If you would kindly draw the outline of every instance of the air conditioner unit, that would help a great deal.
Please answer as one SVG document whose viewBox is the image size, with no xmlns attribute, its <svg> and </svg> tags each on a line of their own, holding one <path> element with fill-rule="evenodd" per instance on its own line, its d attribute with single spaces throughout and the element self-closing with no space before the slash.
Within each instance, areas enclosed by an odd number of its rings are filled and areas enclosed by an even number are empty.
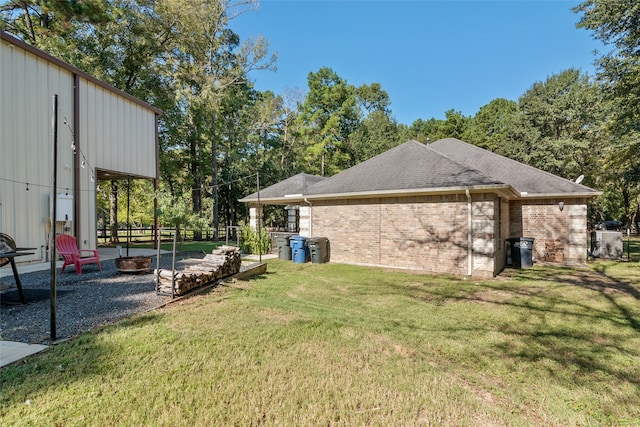
<svg viewBox="0 0 640 427">
<path fill-rule="evenodd" d="M 623 253 L 623 233 L 615 231 L 604 231 L 598 230 L 591 233 L 591 248 L 592 256 L 596 258 L 613 259 L 618 259 L 622 257 Z"/>
</svg>

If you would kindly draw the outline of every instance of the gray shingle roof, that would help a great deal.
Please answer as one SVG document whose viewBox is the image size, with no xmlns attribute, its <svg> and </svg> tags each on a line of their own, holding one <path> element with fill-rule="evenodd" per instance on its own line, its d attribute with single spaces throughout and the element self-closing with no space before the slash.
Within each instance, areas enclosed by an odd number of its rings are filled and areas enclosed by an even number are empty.
<svg viewBox="0 0 640 427">
<path fill-rule="evenodd" d="M 471 167 L 457 163 L 438 153 L 429 149 L 423 144 L 413 139 L 388 151 L 337 174 L 308 188 L 305 194 L 310 196 L 386 192 L 393 191 L 427 189 L 440 189 L 454 187 L 461 187 L 503 184 Z"/>
<path fill-rule="evenodd" d="M 318 176 L 302 173 L 300 173 L 266 188 L 260 190 L 260 199 L 266 201 L 284 198 L 293 195 L 302 195 L 308 187 L 326 179 L 325 177 Z M 238 201 L 243 202 L 248 202 L 257 201 L 258 197 L 258 193 L 257 191 Z"/>
<path fill-rule="evenodd" d="M 305 174 L 299 174 L 262 190 L 259 197 L 267 203 L 283 203 L 300 201 L 307 197 L 314 199 L 342 197 L 373 197 L 380 195 L 431 193 L 451 191 L 462 191 L 467 188 L 498 192 L 514 197 L 543 197 L 590 197 L 600 194 L 598 191 L 499 155 L 453 138 L 445 138 L 428 145 L 412 140 L 328 178 Z M 257 202 L 257 191 L 239 201 L 244 202 Z"/>
<path fill-rule="evenodd" d="M 600 194 L 600 192 L 572 181 L 510 159 L 453 138 L 447 138 L 436 141 L 427 147 L 432 150 L 446 157 L 459 164 L 474 168 L 482 171 L 495 179 L 509 184 L 524 197 L 559 196 L 583 196 L 590 197 Z"/>
</svg>

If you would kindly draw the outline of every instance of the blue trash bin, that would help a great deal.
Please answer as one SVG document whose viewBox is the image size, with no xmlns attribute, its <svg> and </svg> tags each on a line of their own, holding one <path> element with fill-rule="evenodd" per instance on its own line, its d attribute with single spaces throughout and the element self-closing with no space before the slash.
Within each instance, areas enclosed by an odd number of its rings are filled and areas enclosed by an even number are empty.
<svg viewBox="0 0 640 427">
<path fill-rule="evenodd" d="M 290 243 L 292 254 L 292 258 L 293 262 L 298 263 L 306 263 L 309 259 L 309 249 L 306 240 L 308 238 L 299 235 L 295 235 L 290 237 Z"/>
</svg>

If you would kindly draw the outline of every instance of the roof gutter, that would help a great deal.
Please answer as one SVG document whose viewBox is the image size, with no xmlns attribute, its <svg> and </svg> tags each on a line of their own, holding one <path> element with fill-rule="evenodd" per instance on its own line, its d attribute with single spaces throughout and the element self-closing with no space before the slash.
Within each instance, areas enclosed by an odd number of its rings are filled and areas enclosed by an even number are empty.
<svg viewBox="0 0 640 427">
<path fill-rule="evenodd" d="M 601 191 L 591 191 L 593 192 L 588 192 L 580 193 L 582 192 L 574 193 L 535 193 L 531 194 L 524 192 L 519 193 L 519 198 L 524 199 L 537 199 L 560 198 L 590 198 L 602 195 L 604 193 Z"/>
<path fill-rule="evenodd" d="M 366 198 L 387 197 L 418 196 L 448 194 L 457 194 L 464 193 L 468 190 L 474 193 L 479 193 L 494 192 L 509 200 L 518 198 L 519 194 L 510 185 L 504 184 L 498 185 L 488 185 L 461 187 L 450 187 L 396 190 L 369 191 L 342 193 L 334 193 L 311 195 L 288 195 L 284 196 L 267 198 L 261 197 L 261 200 L 265 203 L 280 204 L 289 204 L 293 202 L 301 202 L 309 203 L 309 200 L 366 199 Z M 246 197 L 238 200 L 239 202 L 250 203 L 257 201 L 255 197 Z"/>
<path fill-rule="evenodd" d="M 263 201 L 278 204 L 287 204 L 293 202 L 302 202 L 308 199 L 316 200 L 335 199 L 356 199 L 361 198 L 388 197 L 445 194 L 465 193 L 468 189 L 471 193 L 488 192 L 494 192 L 509 200 L 520 199 L 579 198 L 592 198 L 604 194 L 600 191 L 572 193 L 536 193 L 518 192 L 509 185 L 505 184 L 499 185 L 489 185 L 462 187 L 448 187 L 425 189 L 389 190 L 340 193 L 333 193 L 313 195 L 288 195 L 281 197 L 264 198 Z M 248 203 L 255 202 L 255 198 L 251 198 L 246 197 L 238 201 Z"/>
<path fill-rule="evenodd" d="M 403 189 L 379 190 L 356 192 L 334 193 L 311 195 L 304 195 L 305 199 L 319 200 L 328 199 L 344 199 L 363 198 L 408 196 L 423 195 L 440 194 L 444 193 L 448 194 L 465 193 L 467 190 L 474 193 L 489 192 L 501 192 L 517 198 L 518 194 L 509 184 L 498 184 L 496 185 L 487 185 L 431 188 L 413 189 Z"/>
</svg>

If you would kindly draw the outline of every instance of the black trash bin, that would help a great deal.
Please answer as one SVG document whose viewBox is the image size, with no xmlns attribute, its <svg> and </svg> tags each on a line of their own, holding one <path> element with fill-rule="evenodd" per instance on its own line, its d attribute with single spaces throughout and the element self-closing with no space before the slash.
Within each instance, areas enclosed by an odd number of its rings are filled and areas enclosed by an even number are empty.
<svg viewBox="0 0 640 427">
<path fill-rule="evenodd" d="M 512 265 L 516 268 L 530 268 L 533 264 L 533 259 L 532 250 L 534 238 L 524 237 L 514 237 L 506 239 L 510 245 Z"/>
<path fill-rule="evenodd" d="M 278 258 L 281 260 L 286 260 L 291 261 L 292 257 L 291 247 L 289 245 L 289 240 L 288 236 L 277 236 L 276 239 L 278 250 Z"/>
<path fill-rule="evenodd" d="M 324 237 L 308 238 L 307 243 L 309 248 L 310 254 L 310 258 L 312 263 L 325 263 L 329 262 L 330 258 L 330 249 L 329 242 L 328 238 Z"/>
</svg>

